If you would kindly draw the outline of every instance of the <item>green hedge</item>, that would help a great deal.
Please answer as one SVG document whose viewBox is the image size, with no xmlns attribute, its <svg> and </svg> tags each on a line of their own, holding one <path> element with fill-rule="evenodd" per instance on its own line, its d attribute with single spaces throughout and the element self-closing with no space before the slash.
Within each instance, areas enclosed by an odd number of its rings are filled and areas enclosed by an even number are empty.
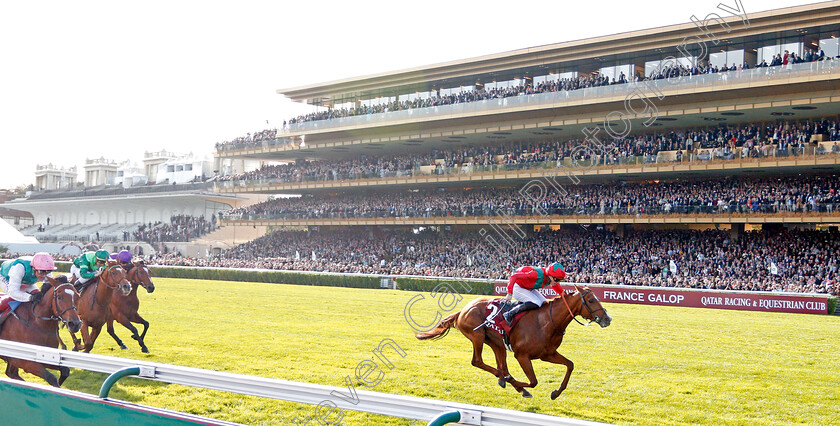
<svg viewBox="0 0 840 426">
<path fill-rule="evenodd" d="M 494 287 L 496 284 L 484 281 L 460 281 L 452 279 L 446 280 L 437 279 L 409 278 L 397 278 L 396 281 L 398 289 L 425 292 L 430 292 L 442 283 L 446 283 L 456 292 L 462 294 L 495 295 Z"/>
<path fill-rule="evenodd" d="M 272 271 L 233 270 L 202 268 L 174 268 L 150 266 L 149 269 L 154 277 L 235 281 L 323 286 L 362 288 L 380 288 L 381 278 L 373 276 L 330 275 L 296 272 Z"/>
<path fill-rule="evenodd" d="M 835 314 L 838 303 L 838 298 L 836 297 L 830 297 L 828 300 L 828 313 L 831 314 Z"/>
</svg>

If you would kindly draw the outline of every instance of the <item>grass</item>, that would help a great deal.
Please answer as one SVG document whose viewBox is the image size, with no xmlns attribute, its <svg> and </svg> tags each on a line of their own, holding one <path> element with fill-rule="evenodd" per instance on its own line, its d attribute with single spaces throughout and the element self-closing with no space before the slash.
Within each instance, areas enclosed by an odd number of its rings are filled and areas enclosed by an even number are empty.
<svg viewBox="0 0 840 426">
<path fill-rule="evenodd" d="M 705 424 L 744 425 L 837 424 L 840 398 L 836 382 L 839 317 L 613 304 L 604 304 L 615 321 L 606 329 L 571 324 L 559 351 L 576 363 L 567 391 L 553 402 L 548 395 L 562 381 L 564 367 L 534 361 L 539 382 L 532 399 L 523 399 L 511 387 L 499 389 L 493 376 L 470 365 L 471 345 L 456 329 L 440 341 L 417 341 L 402 314 L 414 292 L 168 279 L 155 279 L 156 291 L 152 294 L 141 293 L 141 314 L 152 323 L 146 341 L 152 353 L 143 355 L 123 327 L 116 331 L 130 348 L 122 352 L 103 330 L 93 353 L 274 378 L 345 387 L 344 380 L 362 360 L 378 361 L 371 351 L 384 339 L 392 339 L 407 353 L 403 359 L 390 350 L 385 352 L 395 368 L 385 370 L 380 383 L 369 389 L 354 379 L 357 388 L 628 425 L 674 425 Z M 313 406 L 130 378 L 121 380 L 110 393 L 110 397 L 242 423 L 258 425 L 293 424 L 292 419 L 315 415 Z M 423 422 L 346 411 L 343 425 L 419 425 Z M 74 370 L 64 387 L 96 395 L 106 375 Z M 427 293 L 424 300 L 414 305 L 413 316 L 419 323 L 430 322 L 437 307 Z M 513 376 L 525 378 L 509 355 Z M 485 360 L 492 363 L 492 353 L 485 351 Z M 459 308 L 473 297 L 465 296 Z M 26 380 L 40 380 L 26 374 Z"/>
</svg>

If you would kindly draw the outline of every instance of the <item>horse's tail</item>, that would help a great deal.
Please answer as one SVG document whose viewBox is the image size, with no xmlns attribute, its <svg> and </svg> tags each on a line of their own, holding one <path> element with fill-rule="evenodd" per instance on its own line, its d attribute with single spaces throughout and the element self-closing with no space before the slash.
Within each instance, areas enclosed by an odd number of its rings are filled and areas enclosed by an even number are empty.
<svg viewBox="0 0 840 426">
<path fill-rule="evenodd" d="M 457 312 L 448 316 L 441 321 L 436 327 L 431 330 L 427 332 L 421 333 L 416 334 L 416 338 L 423 340 L 434 340 L 439 339 L 445 337 L 448 333 L 450 329 L 458 318 L 461 312 Z"/>
</svg>

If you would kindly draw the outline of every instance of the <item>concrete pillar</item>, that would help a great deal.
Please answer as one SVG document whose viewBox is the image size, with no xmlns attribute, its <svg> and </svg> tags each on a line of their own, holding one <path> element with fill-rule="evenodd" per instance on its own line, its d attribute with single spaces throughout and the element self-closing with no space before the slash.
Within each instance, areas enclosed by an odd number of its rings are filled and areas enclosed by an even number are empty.
<svg viewBox="0 0 840 426">
<path fill-rule="evenodd" d="M 616 235 L 621 238 L 624 238 L 626 234 L 626 230 L 627 224 L 617 224 L 616 227 Z"/>
<path fill-rule="evenodd" d="M 737 241 L 741 238 L 740 237 L 744 232 L 744 224 L 742 223 L 733 223 L 730 230 L 730 236 L 733 241 Z"/>
</svg>

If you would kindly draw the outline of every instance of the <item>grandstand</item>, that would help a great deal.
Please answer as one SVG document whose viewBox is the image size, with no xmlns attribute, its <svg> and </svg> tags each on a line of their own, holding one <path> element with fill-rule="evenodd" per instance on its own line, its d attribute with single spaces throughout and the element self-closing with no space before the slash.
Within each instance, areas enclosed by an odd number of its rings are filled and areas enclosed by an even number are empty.
<svg viewBox="0 0 840 426">
<path fill-rule="evenodd" d="M 300 198 L 269 201 L 232 210 L 220 216 L 223 227 L 280 229 L 247 247 L 228 251 L 216 263 L 246 265 L 257 250 L 277 265 L 293 269 L 392 272 L 405 268 L 421 274 L 455 273 L 477 276 L 482 267 L 495 279 L 524 264 L 559 260 L 584 277 L 631 283 L 717 287 L 735 277 L 773 281 L 784 275 L 783 290 L 837 292 L 835 256 L 826 252 L 838 242 L 837 173 L 840 168 L 840 2 L 835 1 L 708 20 L 530 48 L 462 60 L 278 90 L 292 100 L 320 107 L 320 112 L 286 119 L 282 129 L 217 145 L 217 163 L 264 162 L 257 171 L 233 170 L 213 178 L 218 194 L 302 194 Z M 644 269 L 583 271 L 570 262 L 587 258 L 587 253 L 568 253 L 566 242 L 594 240 L 624 248 L 615 239 L 643 238 L 653 232 L 658 240 L 679 242 L 662 253 L 637 253 Z M 748 241 L 766 244 L 774 238 L 820 240 L 822 245 L 807 246 L 815 257 L 799 259 L 762 249 L 742 251 L 753 260 L 735 265 L 707 264 L 717 253 L 696 250 L 721 241 L 721 252 L 749 234 Z M 540 241 L 540 252 L 498 254 L 500 250 L 520 250 L 531 241 Z M 481 258 L 466 255 L 482 245 L 494 247 Z M 469 268 L 453 267 L 453 258 L 465 257 Z M 749 282 L 743 289 L 781 289 Z M 330 245 L 314 250 L 308 239 Z M 744 269 L 762 270 L 759 274 L 742 273 Z M 415 250 L 433 250 L 416 257 Z"/>
<path fill-rule="evenodd" d="M 138 254 L 148 254 L 160 251 L 205 256 L 212 250 L 231 247 L 236 243 L 235 234 L 229 237 L 230 231 L 213 236 L 216 226 L 215 217 L 221 211 L 264 200 L 265 196 L 244 196 L 214 193 L 212 183 L 198 182 L 171 184 L 167 183 L 126 186 L 104 185 L 35 191 L 25 197 L 12 200 L 4 204 L 30 215 L 27 226 L 20 230 L 23 235 L 35 237 L 41 243 L 60 244 L 42 248 L 53 252 L 56 247 L 63 247 L 75 252 L 75 247 L 93 243 L 111 250 L 128 248 Z M 239 241 L 251 233 L 239 233 Z"/>
</svg>

